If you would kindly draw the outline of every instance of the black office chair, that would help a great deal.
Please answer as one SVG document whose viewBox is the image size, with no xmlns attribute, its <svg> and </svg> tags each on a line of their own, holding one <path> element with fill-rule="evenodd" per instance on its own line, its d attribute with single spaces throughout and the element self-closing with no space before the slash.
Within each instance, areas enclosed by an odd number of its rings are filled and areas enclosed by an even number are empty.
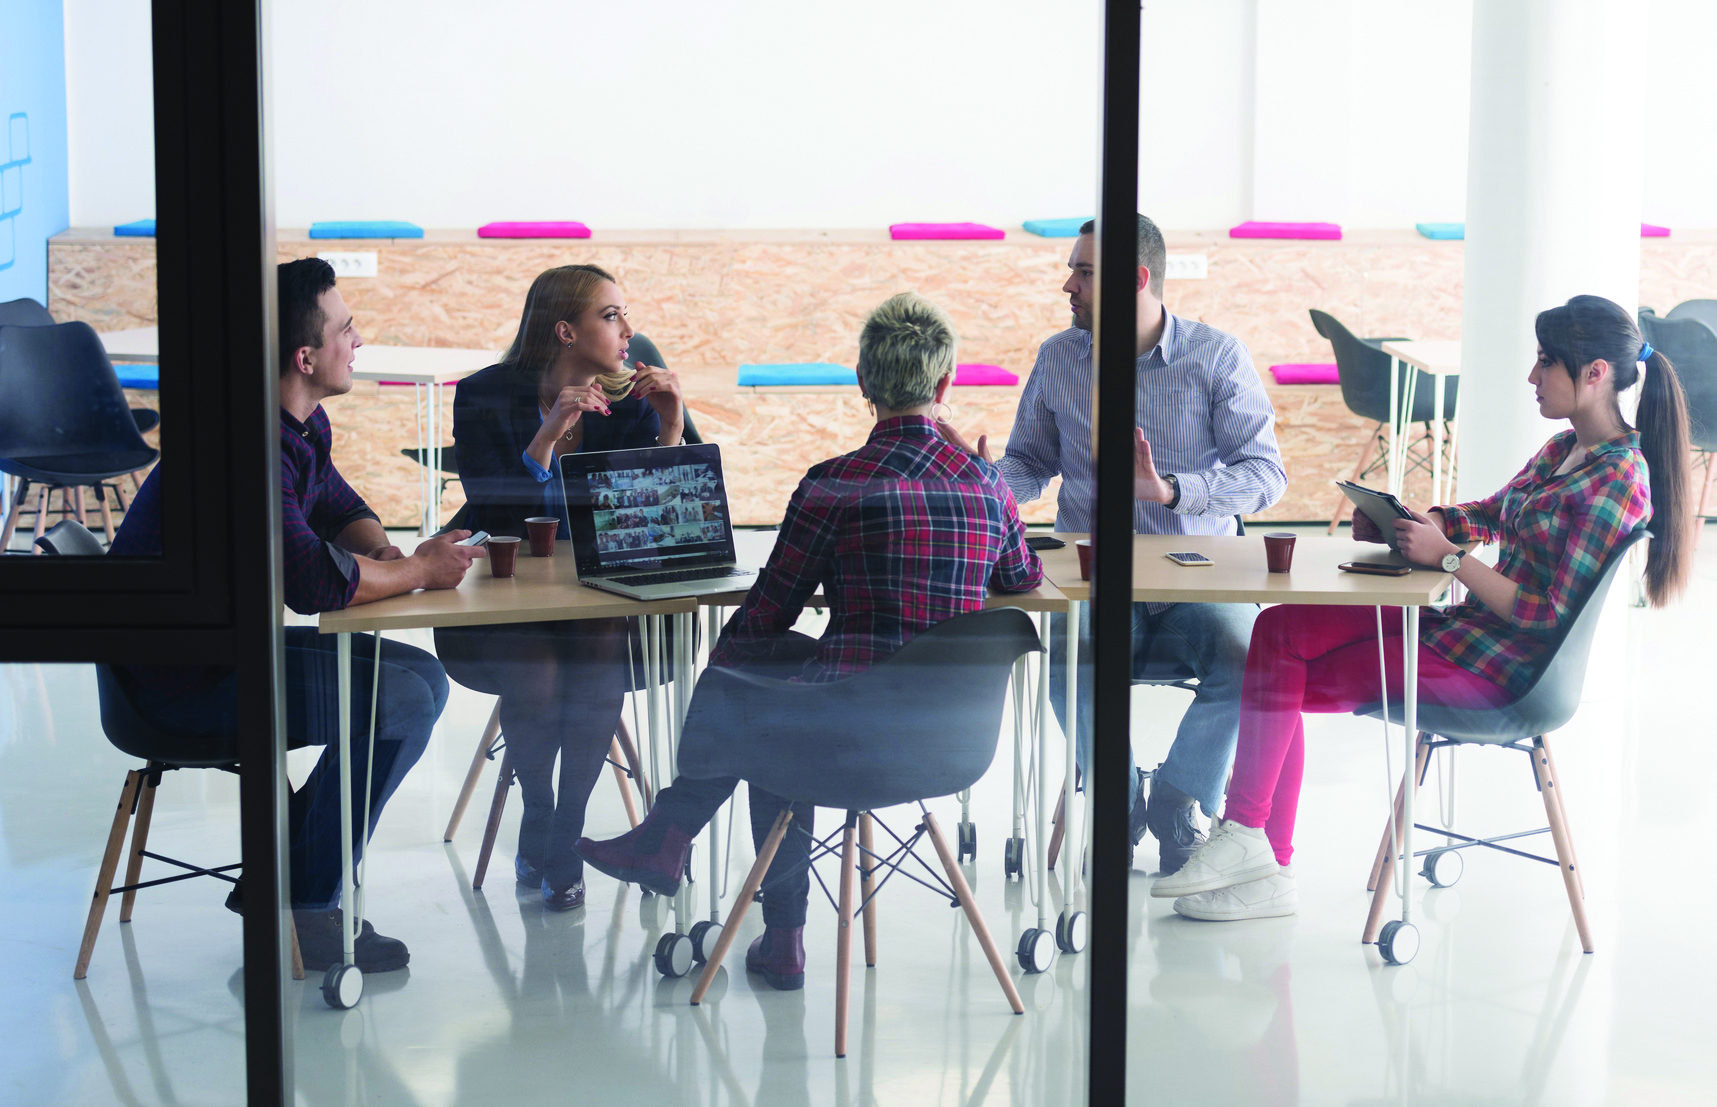
<svg viewBox="0 0 1717 1107">
<path fill-rule="evenodd" d="M 232 872 L 241 868 L 238 863 L 208 868 L 147 851 L 148 838 L 157 788 L 166 772 L 184 769 L 210 769 L 238 773 L 237 735 L 206 736 L 176 733 L 161 729 L 141 715 L 132 703 L 134 678 L 120 666 L 95 665 L 102 729 L 114 748 L 143 760 L 145 766 L 127 772 L 105 849 L 74 970 L 74 980 L 84 980 L 110 896 L 121 895 L 120 923 L 131 921 L 137 890 L 207 875 L 236 885 Z M 63 520 L 35 542 L 49 556 L 100 556 L 105 552 L 97 536 L 75 521 Z M 144 881 L 139 878 L 145 857 L 186 871 L 180 874 Z M 292 935 L 292 978 L 305 978 L 295 930 Z M 128 861 L 123 885 L 113 882 L 122 853 Z M 134 819 L 130 850 L 123 849 Z"/>
<path fill-rule="evenodd" d="M 1393 417 L 1390 408 L 1390 370 L 1393 359 L 1380 349 L 1383 342 L 1404 340 L 1397 338 L 1359 339 L 1334 317 L 1313 308 L 1309 314 L 1318 333 L 1332 344 L 1344 402 L 1351 412 L 1376 424 L 1361 447 L 1350 480 L 1357 482 L 1387 464 L 1387 429 Z M 1435 397 L 1435 377 L 1422 371 L 1413 370 L 1417 375 L 1414 404 L 1408 422 L 1424 425 L 1423 434 L 1409 445 L 1407 453 L 1409 470 L 1430 472 L 1431 427 Z M 1458 378 L 1451 378 L 1446 382 L 1443 421 L 1453 420 L 1457 408 Z M 1345 517 L 1346 497 L 1338 493 L 1328 532 L 1332 535 Z M 1398 396 L 1404 400 L 1409 381 L 1409 367 L 1401 366 L 1396 384 Z M 1445 451 L 1454 439 L 1445 434 Z"/>
<path fill-rule="evenodd" d="M 1646 341 L 1665 354 L 1674 365 L 1686 395 L 1693 448 L 1702 456 L 1705 468 L 1697 513 L 1698 521 L 1694 534 L 1696 545 L 1703 532 L 1705 520 L 1715 517 L 1709 513 L 1712 489 L 1717 480 L 1717 300 L 1696 300 L 1679 305 L 1667 318 L 1641 312 L 1639 322 Z M 1683 311 L 1696 305 L 1711 305 L 1711 318 L 1701 312 Z"/>
<path fill-rule="evenodd" d="M 1527 753 L 1550 825 L 1546 828 L 1481 838 L 1415 822 L 1413 828 L 1447 838 L 1451 844 L 1415 853 L 1425 859 L 1421 875 L 1440 888 L 1458 881 L 1462 865 L 1459 851 L 1477 846 L 1557 866 L 1562 874 L 1575 924 L 1585 953 L 1595 950 L 1583 906 L 1584 893 L 1563 798 L 1564 789 L 1548 741 L 1548 734 L 1567 725 L 1579 706 L 1593 640 L 1612 581 L 1631 550 L 1651 536 L 1641 527 L 1616 546 L 1592 589 L 1572 612 L 1552 653 L 1527 690 L 1513 702 L 1497 708 L 1455 708 L 1419 701 L 1416 720 L 1419 731 L 1414 775 L 1415 785 L 1422 784 L 1431 751 L 1447 746 L 1485 745 Z M 1395 813 L 1386 824 L 1367 888 L 1374 894 L 1363 942 L 1377 942 L 1386 959 L 1396 962 L 1391 945 L 1400 921 L 1378 927 L 1393 883 L 1393 861 L 1401 847 L 1402 792 L 1397 793 Z M 1552 835 L 1555 859 L 1497 844 L 1543 833 Z M 1404 703 L 1389 702 L 1389 720 L 1404 726 Z M 1375 704 L 1355 711 L 1355 715 L 1382 718 L 1382 707 Z"/>
<path fill-rule="evenodd" d="M 1697 319 L 1717 332 L 1717 299 L 1694 299 L 1682 303 L 1670 310 L 1665 318 L 1672 320 L 1689 319 Z"/>
<path fill-rule="evenodd" d="M 957 863 L 953 848 L 923 800 L 959 793 L 983 775 L 995 757 L 1008 681 L 1017 658 L 1042 649 L 1030 617 L 1018 609 L 998 608 L 958 615 L 923 632 L 882 663 L 856 676 L 835 682 L 802 684 L 717 667 L 706 671 L 693 694 L 679 752 L 679 773 L 690 778 L 738 777 L 795 802 L 845 810 L 839 845 L 836 1056 L 845 1056 L 852 925 L 863 914 L 866 966 L 876 964 L 875 909 L 879 868 L 920 882 L 962 907 L 1016 1015 L 1024 1007 Z M 789 809 L 776 820 L 721 929 L 691 1000 L 701 1003 L 784 836 L 793 831 Z M 691 937 L 668 933 L 656 948 L 657 967 L 672 977 L 688 972 L 693 962 Z M 889 830 L 875 810 L 917 803 L 920 819 L 908 838 Z M 926 836 L 940 859 L 946 882 L 912 850 Z M 812 843 L 811 861 L 836 851 L 832 836 Z M 880 826 L 895 844 L 873 849 L 873 826 Z M 863 884 L 863 899 L 855 903 L 854 872 Z M 906 870 L 915 861 L 931 881 Z"/>
<path fill-rule="evenodd" d="M 80 503 L 83 488 L 95 489 L 110 542 L 113 534 L 112 516 L 104 490 L 105 482 L 146 468 L 160 455 L 143 440 L 97 333 L 85 323 L 76 322 L 49 326 L 0 326 L 0 471 L 20 478 L 12 509 L 0 531 L 0 549 L 7 548 L 33 482 L 40 488 L 34 535 L 42 535 L 49 494 L 55 490 L 76 490 Z"/>
</svg>

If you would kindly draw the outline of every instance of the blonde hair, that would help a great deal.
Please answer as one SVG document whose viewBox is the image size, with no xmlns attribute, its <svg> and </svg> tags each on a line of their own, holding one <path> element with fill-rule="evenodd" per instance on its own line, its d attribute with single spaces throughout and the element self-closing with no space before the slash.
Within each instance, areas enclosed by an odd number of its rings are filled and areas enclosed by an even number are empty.
<svg viewBox="0 0 1717 1107">
<path fill-rule="evenodd" d="M 948 316 L 937 305 L 914 292 L 903 292 L 887 300 L 869 315 L 859 337 L 858 371 L 862 374 L 861 389 L 866 398 L 892 411 L 928 404 L 933 399 L 938 381 L 954 372 L 958 337 Z"/>
<path fill-rule="evenodd" d="M 591 307 L 601 283 L 614 281 L 613 276 L 596 265 L 577 264 L 548 269 L 535 278 L 528 292 L 518 332 L 501 362 L 518 372 L 540 378 L 560 352 L 561 345 L 555 334 L 555 324 L 562 321 L 574 322 Z M 610 400 L 621 400 L 630 393 L 634 369 L 627 367 L 616 372 L 599 374 L 597 381 Z"/>
</svg>

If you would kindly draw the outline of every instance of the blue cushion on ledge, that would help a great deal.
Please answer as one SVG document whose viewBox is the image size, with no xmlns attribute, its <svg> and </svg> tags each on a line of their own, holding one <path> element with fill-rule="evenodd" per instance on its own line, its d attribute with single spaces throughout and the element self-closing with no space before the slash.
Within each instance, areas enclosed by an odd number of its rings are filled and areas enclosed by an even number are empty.
<svg viewBox="0 0 1717 1107">
<path fill-rule="evenodd" d="M 150 218 L 114 226 L 113 233 L 117 236 L 156 237 L 156 219 Z"/>
<path fill-rule="evenodd" d="M 1023 228 L 1028 232 L 1041 237 L 1077 237 L 1081 226 L 1092 217 L 1076 217 L 1072 218 L 1033 220 L 1024 221 Z"/>
<path fill-rule="evenodd" d="M 311 239 L 406 238 L 418 239 L 424 236 L 423 228 L 409 222 L 385 221 L 334 221 L 313 223 L 308 231 Z"/>
<path fill-rule="evenodd" d="M 122 388 L 146 390 L 159 390 L 158 364 L 117 364 L 114 368 Z"/>
<path fill-rule="evenodd" d="M 857 385 L 857 377 L 854 369 L 831 363 L 781 363 L 777 364 L 741 364 L 738 370 L 738 386 L 768 386 Z"/>
<path fill-rule="evenodd" d="M 1426 238 L 1436 240 L 1464 240 L 1464 223 L 1420 223 L 1416 225 L 1417 231 Z"/>
</svg>

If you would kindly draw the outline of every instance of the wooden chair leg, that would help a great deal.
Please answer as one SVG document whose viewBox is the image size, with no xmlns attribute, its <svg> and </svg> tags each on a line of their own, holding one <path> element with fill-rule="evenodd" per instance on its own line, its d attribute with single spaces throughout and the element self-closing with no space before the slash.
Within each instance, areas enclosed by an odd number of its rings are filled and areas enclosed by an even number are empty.
<svg viewBox="0 0 1717 1107">
<path fill-rule="evenodd" d="M 131 843 L 124 884 L 129 887 L 139 882 L 152 816 L 152 812 L 158 786 L 157 779 L 145 774 L 141 784 L 141 791 L 131 837 Z M 123 893 L 119 918 L 120 923 L 128 923 L 131 919 L 137 891 L 133 888 Z"/>
<path fill-rule="evenodd" d="M 83 486 L 78 486 L 73 490 L 74 504 L 74 517 L 79 524 L 87 527 L 85 498 Z"/>
<path fill-rule="evenodd" d="M 843 1059 L 847 1053 L 847 1037 L 851 976 L 852 929 L 854 920 L 854 891 L 856 860 L 856 813 L 848 812 L 843 834 L 841 864 L 838 888 L 838 915 L 836 968 L 835 1056 Z"/>
<path fill-rule="evenodd" d="M 305 971 L 294 920 L 288 911 L 288 919 L 290 940 L 291 970 L 292 979 L 300 981 L 305 980 Z"/>
<path fill-rule="evenodd" d="M 1390 850 L 1373 889 L 1373 896 L 1362 937 L 1362 944 L 1374 944 L 1382 925 L 1384 910 L 1391 894 L 1396 866 L 1392 862 L 1404 842 L 1403 804 L 1399 802 L 1390 819 L 1394 849 Z M 1404 779 L 1402 785 L 1404 801 L 1404 788 L 1411 786 L 1416 791 L 1429 750 L 1427 745 L 1428 735 L 1422 732 L 1418 736 L 1415 764 L 1411 776 Z"/>
<path fill-rule="evenodd" d="M 102 486 L 97 486 L 96 491 L 103 520 L 105 534 L 110 547 L 115 535 L 112 512 L 107 498 L 106 491 Z"/>
<path fill-rule="evenodd" d="M 1384 424 L 1379 421 L 1367 437 L 1360 451 L 1359 457 L 1352 474 L 1348 479 L 1352 481 L 1359 481 L 1382 433 Z M 1342 510 L 1349 502 L 1345 494 L 1338 491 L 1335 505 L 1332 509 L 1332 516 L 1327 532 L 1330 536 L 1335 534 L 1341 522 L 1348 514 Z"/>
<path fill-rule="evenodd" d="M 24 498 L 29 490 L 29 481 L 16 477 L 11 503 L 11 508 L 6 517 L 3 528 L 0 532 L 0 551 L 9 548 L 20 515 L 24 509 Z"/>
<path fill-rule="evenodd" d="M 1594 953 L 1594 945 L 1584 907 L 1584 891 L 1565 811 L 1560 778 L 1556 774 L 1545 739 L 1541 736 L 1536 742 L 1532 756 L 1541 796 L 1543 800 L 1558 860 L 1576 927 L 1584 952 Z"/>
<path fill-rule="evenodd" d="M 626 771 L 621 765 L 624 755 L 617 739 L 611 739 L 611 748 L 610 752 L 611 766 L 630 825 L 633 829 L 639 825 L 639 816 L 636 804 Z"/>
<path fill-rule="evenodd" d="M 38 505 L 35 514 L 32 542 L 32 550 L 35 551 L 34 540 L 41 537 L 45 529 L 46 514 L 48 513 L 51 490 L 45 486 L 40 489 Z"/>
<path fill-rule="evenodd" d="M 504 751 L 483 840 L 473 878 L 473 890 L 481 890 L 499 828 L 513 776 L 511 765 L 511 748 Z"/>
<path fill-rule="evenodd" d="M 643 800 L 644 807 L 647 811 L 654 806 L 654 793 L 648 777 L 644 770 L 637 747 L 623 716 L 616 729 L 615 740 L 619 743 L 629 770 Z"/>
<path fill-rule="evenodd" d="M 965 878 L 932 813 L 921 804 L 925 828 L 968 920 L 1015 1014 L 1024 1014 L 1023 1003 L 998 949 L 984 921 Z"/>
<path fill-rule="evenodd" d="M 1381 873 L 1390 856 L 1390 844 L 1393 832 L 1399 849 L 1399 832 L 1403 829 L 1399 825 L 1403 810 L 1405 778 L 1398 789 L 1391 817 L 1387 818 L 1376 856 L 1368 880 L 1366 891 L 1374 891 Z M 1416 778 L 1423 776 L 1430 750 L 1421 742 L 1415 765 Z"/>
<path fill-rule="evenodd" d="M 709 955 L 690 1000 L 692 1006 L 698 1006 L 710 987 L 723 960 L 738 933 L 739 926 L 760 887 L 792 819 L 791 809 L 783 809 L 776 819 L 756 859 L 732 905 L 718 937 L 714 950 Z"/>
<path fill-rule="evenodd" d="M 474 792 L 489 751 L 500 731 L 499 710 L 501 700 L 497 699 L 489 719 L 484 728 L 451 816 L 444 833 L 444 843 L 452 841 Z"/>
<path fill-rule="evenodd" d="M 1052 870 L 1055 868 L 1062 845 L 1064 834 L 1064 810 L 1066 791 L 1065 786 L 1058 792 L 1057 804 L 1051 820 L 1051 833 L 1047 850 L 1047 867 Z"/>
<path fill-rule="evenodd" d="M 874 820 L 870 812 L 865 812 L 860 816 L 859 829 L 862 852 L 859 865 L 860 888 L 865 904 L 863 911 L 863 924 L 865 947 L 865 961 L 867 968 L 874 968 L 877 962 L 877 905 L 873 894 L 877 885 L 875 878 L 876 861 L 874 854 L 873 836 Z"/>
<path fill-rule="evenodd" d="M 128 771 L 110 830 L 110 834 L 99 870 L 92 903 L 74 970 L 74 980 L 84 980 L 109 897 L 122 851 L 125 835 L 130 823 L 133 806 L 143 774 L 137 770 Z"/>
</svg>

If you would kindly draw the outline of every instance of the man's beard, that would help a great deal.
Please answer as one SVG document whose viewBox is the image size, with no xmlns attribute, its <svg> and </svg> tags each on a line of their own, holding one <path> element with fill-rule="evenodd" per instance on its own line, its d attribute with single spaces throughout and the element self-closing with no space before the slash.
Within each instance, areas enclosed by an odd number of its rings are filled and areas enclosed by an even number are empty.
<svg viewBox="0 0 1717 1107">
<path fill-rule="evenodd" d="M 1092 329 L 1088 313 L 1083 313 L 1076 311 L 1072 311 L 1073 326 L 1077 329 L 1088 332 Z"/>
</svg>

